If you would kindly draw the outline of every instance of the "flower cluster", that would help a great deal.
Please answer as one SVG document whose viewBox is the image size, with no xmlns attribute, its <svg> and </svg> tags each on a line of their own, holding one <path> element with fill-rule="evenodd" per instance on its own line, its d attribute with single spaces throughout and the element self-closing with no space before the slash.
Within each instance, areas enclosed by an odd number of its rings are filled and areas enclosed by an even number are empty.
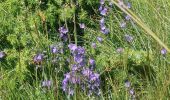
<svg viewBox="0 0 170 100">
<path fill-rule="evenodd" d="M 52 55 L 53 55 L 55 56 L 50 56 L 48 57 L 49 56 L 44 53 L 47 51 L 45 51 L 42 53 L 38 53 L 34 55 L 33 60 L 34 64 L 37 65 L 41 65 L 43 61 L 48 60 L 52 60 L 52 63 L 56 63 L 56 62 L 59 58 L 58 54 L 63 54 L 64 53 L 63 48 L 63 42 L 58 42 L 60 43 L 56 43 L 49 46 L 50 51 Z M 45 59 L 47 56 L 49 59 Z"/>
<path fill-rule="evenodd" d="M 63 51 L 63 43 L 61 41 L 60 43 L 51 45 L 50 48 L 52 54 L 56 54 L 61 53 L 62 55 Z"/>
<path fill-rule="evenodd" d="M 131 19 L 130 16 L 125 14 L 124 19 L 125 17 L 125 21 L 122 21 L 120 24 L 120 28 L 125 28 L 127 23 L 126 21 L 129 21 Z M 132 8 L 131 7 L 131 3 L 127 2 L 128 3 L 125 3 L 121 0 L 118 1 L 118 2 L 120 6 L 124 7 L 124 6 L 128 9 Z"/>
<path fill-rule="evenodd" d="M 105 2 L 104 0 L 100 0 L 100 5 L 99 10 L 101 15 L 103 16 L 100 21 L 100 29 L 103 34 L 108 34 L 109 33 L 109 29 L 107 28 L 106 27 L 105 22 L 105 18 L 104 17 L 107 13 L 108 12 L 108 8 L 107 8 L 104 6 Z"/>
<path fill-rule="evenodd" d="M 127 24 L 127 20 L 128 22 L 130 20 L 130 16 L 129 15 L 125 15 L 125 20 L 123 20 L 120 24 L 120 28 L 122 29 L 126 28 Z M 118 4 L 122 7 L 127 7 L 125 8 L 130 9 L 131 8 L 131 4 L 129 2 L 125 3 L 121 0 L 118 0 Z M 126 42 L 131 43 L 133 41 L 133 37 L 131 35 L 127 34 L 124 35 L 125 41 L 128 41 Z"/>
<path fill-rule="evenodd" d="M 125 7 L 129 9 L 131 8 L 131 3 L 128 2 L 124 3 L 123 0 L 118 0 L 118 3 L 120 6 L 125 8 Z"/>
<path fill-rule="evenodd" d="M 125 87 L 127 88 L 132 99 L 133 100 L 137 97 L 135 97 L 135 92 L 133 88 L 132 89 L 131 84 L 127 79 L 125 82 Z"/>
<path fill-rule="evenodd" d="M 69 95 L 73 95 L 75 91 L 75 85 L 78 86 L 80 86 L 83 91 L 88 91 L 88 94 L 91 95 L 94 93 L 97 94 L 99 94 L 99 89 L 100 81 L 99 77 L 100 75 L 94 72 L 95 61 L 94 59 L 90 59 L 89 61 L 90 67 L 86 67 L 87 64 L 85 54 L 85 50 L 84 48 L 80 46 L 76 46 L 75 44 L 69 44 L 68 46 L 70 50 L 73 57 L 73 62 L 75 63 L 71 65 L 71 71 L 65 74 L 65 77 L 62 83 L 62 87 L 63 91 L 67 93 Z"/>
<path fill-rule="evenodd" d="M 63 26 L 59 28 L 60 36 L 60 38 L 64 40 L 65 41 L 67 41 L 68 37 L 67 32 L 68 34 L 68 29 Z"/>
</svg>

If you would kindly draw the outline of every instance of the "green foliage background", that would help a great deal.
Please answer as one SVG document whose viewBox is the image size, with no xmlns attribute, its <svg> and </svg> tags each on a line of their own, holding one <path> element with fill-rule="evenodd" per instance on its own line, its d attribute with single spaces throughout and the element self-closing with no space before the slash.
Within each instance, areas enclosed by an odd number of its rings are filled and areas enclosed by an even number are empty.
<svg viewBox="0 0 170 100">
<path fill-rule="evenodd" d="M 88 99 L 128 99 L 130 97 L 127 91 L 124 87 L 124 80 L 129 79 L 132 83 L 136 91 L 137 98 L 142 99 L 162 99 L 169 98 L 170 94 L 169 89 L 170 82 L 169 78 L 170 66 L 170 59 L 169 54 L 163 56 L 159 53 L 162 47 L 141 29 L 137 24 L 132 21 L 127 22 L 127 28 L 123 29 L 119 27 L 120 23 L 124 20 L 124 13 L 114 5 L 109 10 L 108 16 L 106 18 L 106 25 L 110 28 L 110 33 L 108 36 L 101 34 L 99 27 L 99 21 L 101 17 L 98 10 L 99 4 L 99 0 L 24 0 L 0 0 L 0 50 L 5 51 L 7 55 L 6 58 L 0 61 L 0 99 L 35 99 L 41 100 L 52 99 Z M 97 66 L 96 67 L 96 71 L 100 73 L 102 82 L 101 89 L 102 93 L 100 97 L 89 97 L 83 93 L 77 92 L 74 97 L 67 97 L 61 89 L 61 83 L 64 73 L 69 71 L 68 66 L 65 61 L 69 55 L 69 51 L 67 50 L 67 46 L 70 42 L 85 46 L 88 56 L 95 58 Z M 152 30 L 158 34 L 156 34 L 166 45 L 170 47 L 170 4 L 169 0 L 128 0 L 131 2 L 132 6 L 131 10 Z M 64 54 L 56 55 L 62 59 L 56 64 L 51 64 L 52 60 L 49 48 L 50 44 L 56 44 L 60 42 L 59 33 L 58 28 L 64 25 L 69 28 L 69 41 L 64 43 Z M 46 71 L 44 74 L 41 70 L 36 74 L 35 70 L 36 66 L 32 62 L 34 55 L 41 52 L 47 53 L 46 61 L 42 63 Z M 49 79 L 53 80 L 53 88 L 50 90 L 45 90 L 39 86 L 44 79 Z M 134 40 L 132 44 L 128 44 L 124 39 L 124 35 L 128 33 L 134 36 Z M 123 47 L 125 51 L 121 54 L 117 54 L 116 49 L 119 47 Z M 83 33 L 79 26 L 80 22 L 85 23 L 86 27 Z M 101 36 L 104 40 L 102 44 L 96 41 L 96 36 Z M 97 49 L 95 50 L 90 47 L 92 42 L 97 42 Z"/>
</svg>

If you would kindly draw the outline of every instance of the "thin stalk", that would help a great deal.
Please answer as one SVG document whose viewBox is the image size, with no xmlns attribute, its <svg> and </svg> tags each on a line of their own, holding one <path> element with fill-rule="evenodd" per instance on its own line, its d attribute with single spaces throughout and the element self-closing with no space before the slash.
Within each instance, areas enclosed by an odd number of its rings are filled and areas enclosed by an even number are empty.
<svg viewBox="0 0 170 100">
<path fill-rule="evenodd" d="M 77 44 L 77 33 L 76 30 L 77 32 L 76 27 L 76 17 L 75 19 L 76 15 L 75 13 L 74 15 L 74 36 L 76 46 Z"/>
<path fill-rule="evenodd" d="M 170 53 L 170 50 L 167 45 L 166 45 L 156 36 L 154 32 L 152 32 L 152 30 L 145 25 L 135 14 L 124 5 L 123 6 L 123 7 L 118 4 L 115 0 L 111 0 L 113 3 L 125 13 L 130 16 L 132 20 L 133 20 L 143 29 L 145 29 L 143 30 L 147 32 L 145 33 L 147 33 L 153 38 L 163 47 Z"/>
</svg>

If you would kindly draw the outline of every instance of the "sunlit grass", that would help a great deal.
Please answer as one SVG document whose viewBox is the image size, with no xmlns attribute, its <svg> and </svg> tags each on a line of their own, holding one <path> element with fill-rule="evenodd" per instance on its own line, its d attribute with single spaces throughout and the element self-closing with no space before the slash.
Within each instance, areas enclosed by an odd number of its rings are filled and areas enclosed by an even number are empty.
<svg viewBox="0 0 170 100">
<path fill-rule="evenodd" d="M 30 1 L 28 5 L 34 5 L 25 7 L 24 2 L 5 0 L 0 3 L 0 26 L 1 24 L 0 33 L 0 42 L 3 42 L 0 47 L 3 50 L 7 53 L 7 58 L 0 61 L 0 100 L 17 100 L 21 99 L 26 100 L 67 100 L 77 100 L 109 100 L 129 100 L 131 97 L 129 90 L 134 88 L 136 99 L 142 100 L 144 99 L 151 100 L 155 100 L 170 99 L 170 68 L 170 54 L 162 55 L 160 52 L 163 47 L 169 52 L 170 42 L 170 0 L 128 0 L 132 4 L 132 8 L 122 7 L 115 0 L 111 0 L 114 4 L 113 8 L 109 8 L 108 16 L 106 16 L 106 24 L 110 31 L 110 35 L 104 35 L 100 33 L 99 26 L 99 20 L 100 18 L 98 10 L 97 6 L 92 6 L 96 2 L 88 0 L 88 7 L 92 8 L 94 13 L 88 16 L 86 12 L 81 16 L 80 20 L 74 20 L 77 18 L 70 15 L 75 11 L 68 11 L 68 20 L 64 17 L 60 18 L 62 16 L 54 16 L 63 11 L 62 10 L 58 11 L 55 5 L 50 5 L 46 8 L 40 9 L 39 2 Z M 64 54 L 58 55 L 61 57 L 59 62 L 54 66 L 52 62 L 49 46 L 58 42 L 61 41 L 57 36 L 59 36 L 58 27 L 64 24 L 69 28 L 72 33 L 69 33 L 69 42 L 74 42 L 79 45 L 83 45 L 88 53 L 86 54 L 90 57 L 95 58 L 96 62 L 96 72 L 100 73 L 101 85 L 101 94 L 98 96 L 88 96 L 77 88 L 74 96 L 65 95 L 61 87 L 62 81 L 64 77 L 64 74 L 68 72 L 70 65 L 64 66 L 68 64 L 65 60 L 70 56 L 68 49 Z M 34 66 L 33 58 L 35 54 L 40 52 L 43 52 L 49 56 L 45 56 L 48 60 L 43 62 L 42 66 Z M 77 33 L 78 28 L 75 28 L 79 21 L 86 22 L 86 28 L 83 33 Z M 127 23 L 127 27 L 123 29 L 119 25 L 123 21 L 126 14 L 130 16 L 131 20 Z M 52 85 L 50 89 L 42 87 L 42 80 L 52 80 Z M 131 43 L 126 42 L 124 38 L 125 33 L 133 36 L 134 41 Z M 101 44 L 95 40 L 97 36 L 101 36 L 104 40 Z M 131 84 L 130 88 L 125 88 L 125 80 L 129 80 Z M 92 49 L 91 46 L 92 42 L 96 42 L 97 46 L 96 50 Z M 119 54 L 116 50 L 121 47 L 123 48 L 123 52 Z M 14 9 L 15 5 L 13 4 L 18 4 L 19 8 Z M 63 48 L 67 50 L 67 42 Z M 62 7 L 67 7 L 71 5 L 67 4 Z M 37 67 L 43 68 L 37 71 Z M 88 11 L 87 7 L 84 11 Z M 43 23 L 46 21 L 49 23 Z M 60 2 L 61 0 L 56 1 Z"/>
</svg>

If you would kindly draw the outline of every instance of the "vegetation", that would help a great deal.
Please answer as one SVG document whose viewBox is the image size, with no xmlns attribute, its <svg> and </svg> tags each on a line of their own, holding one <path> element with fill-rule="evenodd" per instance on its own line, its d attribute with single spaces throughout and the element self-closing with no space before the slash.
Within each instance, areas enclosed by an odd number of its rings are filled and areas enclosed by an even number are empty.
<svg viewBox="0 0 170 100">
<path fill-rule="evenodd" d="M 141 100 L 145 99 L 152 100 L 162 100 L 170 98 L 170 32 L 170 1 L 168 0 L 0 0 L 0 100 L 21 100 L 19 99 L 28 100 L 80 100 L 116 100 L 114 99 L 127 100 L 131 99 L 136 100 Z"/>
</svg>

